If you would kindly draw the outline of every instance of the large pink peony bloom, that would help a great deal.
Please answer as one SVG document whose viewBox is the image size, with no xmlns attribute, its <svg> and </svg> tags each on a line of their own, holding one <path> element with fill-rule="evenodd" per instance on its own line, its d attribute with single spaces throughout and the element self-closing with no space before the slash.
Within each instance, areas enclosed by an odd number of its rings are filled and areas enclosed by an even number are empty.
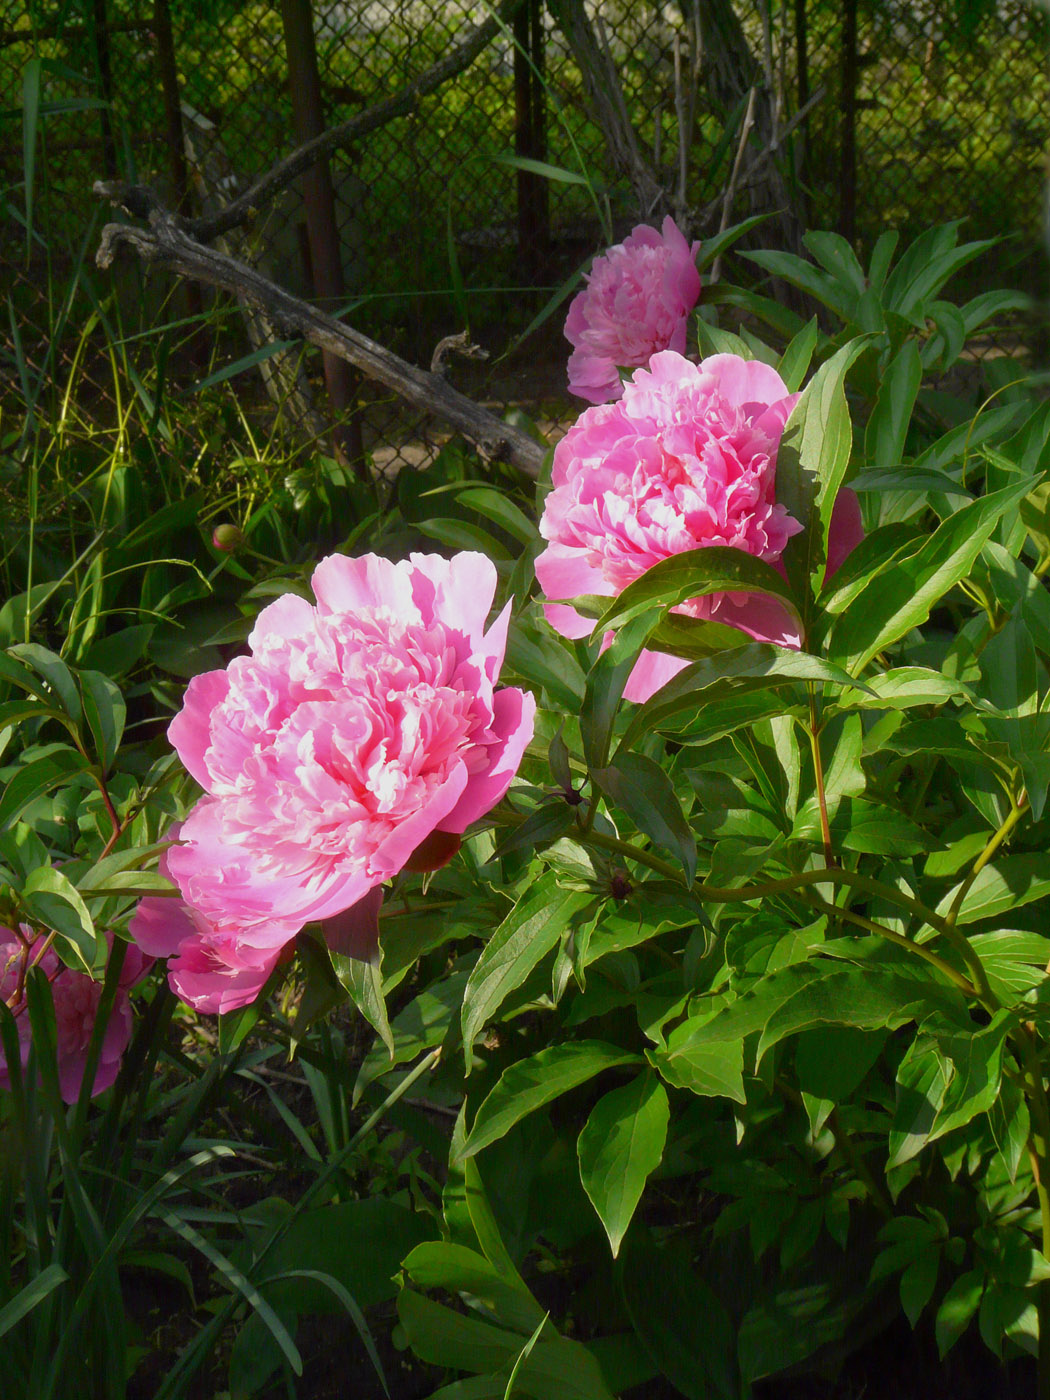
<svg viewBox="0 0 1050 1400">
<path fill-rule="evenodd" d="M 669 215 L 663 222 L 662 233 L 646 225 L 637 226 L 625 240 L 596 259 L 586 279 L 588 286 L 573 299 L 565 326 L 565 336 L 575 348 L 569 360 L 569 391 L 597 405 L 620 397 L 623 388 L 616 368 L 645 366 L 655 352 L 670 349 L 682 353 L 686 347 L 687 316 L 699 299 L 701 283 L 695 262 L 700 243 L 689 244 Z"/>
<path fill-rule="evenodd" d="M 84 1075 L 87 1052 L 103 988 L 102 983 L 65 966 L 52 948 L 38 956 L 8 928 L 0 926 L 0 999 L 8 1003 L 16 1017 L 23 1070 L 28 1061 L 32 1027 L 23 1001 L 14 1000 L 28 966 L 38 965 L 50 979 L 55 1011 L 59 1086 L 64 1101 L 71 1104 L 78 1099 Z M 91 1094 L 95 1096 L 113 1084 L 131 1035 L 132 1017 L 127 991 L 144 976 L 153 960 L 133 945 L 126 948 L 117 992 L 103 1036 L 99 1058 Z M 10 1071 L 0 1047 L 0 1087 L 10 1088 Z M 23 932 L 30 939 L 33 933 L 24 925 Z M 107 942 L 112 947 L 112 935 L 107 935 Z"/>
<path fill-rule="evenodd" d="M 452 560 L 419 554 L 398 565 L 377 556 L 328 557 L 312 575 L 317 606 L 289 593 L 262 611 L 249 638 L 250 654 L 192 680 L 168 734 L 185 765 L 207 792 L 183 824 L 165 863 L 185 902 L 145 900 L 131 928 L 142 947 L 176 956 L 169 973 L 176 992 L 203 1010 L 230 1010 L 253 999 L 288 943 L 307 922 L 342 916 L 407 865 L 432 867 L 454 853 L 458 837 L 505 794 L 533 732 L 534 700 L 515 688 L 494 689 L 505 649 L 509 607 L 485 630 L 496 582 L 495 566 L 481 554 L 461 553 Z M 345 949 L 354 951 L 353 919 L 342 918 L 334 935 Z"/>
<path fill-rule="evenodd" d="M 548 598 L 564 599 L 585 595 L 614 596 L 661 559 L 706 545 L 732 546 L 776 565 L 789 538 L 802 528 L 775 499 L 776 453 L 784 426 L 797 399 L 770 366 L 731 355 L 715 355 L 696 366 L 671 350 L 653 356 L 648 369 L 635 372 L 619 402 L 586 410 L 555 449 L 551 490 L 539 529 L 549 543 L 535 564 L 538 581 Z M 801 641 L 790 613 L 774 598 L 757 594 L 730 593 L 694 599 L 678 611 L 733 626 L 758 640 L 797 648 Z M 688 663 L 671 656 L 643 651 L 624 691 L 628 699 L 644 701 Z M 836 567 L 862 536 L 859 509 L 852 491 L 838 496 L 829 543 L 829 570 Z M 552 603 L 546 610 L 549 622 L 566 637 L 587 636 L 594 624 L 571 607 Z"/>
</svg>

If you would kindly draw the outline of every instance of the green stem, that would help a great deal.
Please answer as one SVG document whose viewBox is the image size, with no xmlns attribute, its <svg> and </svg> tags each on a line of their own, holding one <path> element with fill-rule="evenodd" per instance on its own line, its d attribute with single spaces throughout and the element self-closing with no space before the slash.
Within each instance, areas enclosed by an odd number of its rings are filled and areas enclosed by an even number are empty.
<svg viewBox="0 0 1050 1400">
<path fill-rule="evenodd" d="M 816 895 L 806 894 L 804 898 L 809 906 L 831 917 L 849 922 L 870 932 L 919 957 L 938 970 L 954 985 L 967 996 L 982 999 L 979 992 L 966 977 L 924 945 L 918 944 L 898 933 L 847 908 L 833 904 Z"/>
<path fill-rule="evenodd" d="M 992 1009 L 1000 1005 L 990 987 L 982 964 L 966 938 L 945 918 L 919 901 L 899 890 L 860 873 L 831 866 L 757 884 L 738 887 L 722 887 L 696 881 L 691 890 L 697 897 L 710 903 L 746 902 L 779 894 L 794 893 L 813 885 L 839 884 L 885 899 L 907 910 L 944 937 L 961 959 L 981 1000 Z M 591 831 L 585 835 L 588 842 L 644 865 L 676 883 L 680 882 L 680 871 L 670 863 L 657 856 L 597 831 Z M 902 944 L 915 952 L 923 946 L 905 938 Z"/>
<path fill-rule="evenodd" d="M 1031 1126 L 1028 1150 L 1032 1166 L 1041 1218 L 1041 1246 L 1044 1257 L 1050 1259 L 1050 1111 L 1034 1034 L 1029 1026 L 1021 1026 L 1011 1037 L 1020 1048 L 1031 1118 Z M 1038 1380 L 1037 1387 L 1038 1400 L 1050 1400 L 1050 1279 L 1037 1284 L 1036 1299 L 1039 1322 Z"/>
<path fill-rule="evenodd" d="M 819 808 L 825 862 L 829 867 L 835 863 L 830 830 L 822 757 L 819 743 L 820 727 L 817 711 L 815 689 L 813 683 L 808 683 L 809 717 L 808 733 L 814 770 L 815 785 Z"/>
<path fill-rule="evenodd" d="M 947 917 L 947 922 L 954 926 L 963 903 L 974 882 L 981 871 L 993 857 L 1018 824 L 1028 807 L 1027 794 L 1022 794 L 1020 801 L 1014 801 L 1010 811 L 998 829 L 993 835 L 975 861 L 967 878 L 959 887 Z"/>
</svg>

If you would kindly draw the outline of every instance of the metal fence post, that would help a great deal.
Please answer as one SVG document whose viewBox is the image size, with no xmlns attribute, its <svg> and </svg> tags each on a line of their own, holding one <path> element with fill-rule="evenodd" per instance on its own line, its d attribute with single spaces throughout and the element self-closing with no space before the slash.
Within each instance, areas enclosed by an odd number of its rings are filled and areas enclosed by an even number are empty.
<svg viewBox="0 0 1050 1400">
<path fill-rule="evenodd" d="M 300 144 L 319 134 L 326 126 L 319 76 L 311 0 L 282 0 L 281 6 L 295 139 Z M 311 279 L 315 296 L 331 311 L 344 295 L 342 261 L 330 168 L 327 158 L 320 158 L 303 178 Z M 359 381 L 347 363 L 325 353 L 323 360 L 328 400 L 333 417 L 342 420 L 333 427 L 333 445 L 337 457 L 350 464 L 357 475 L 364 475 L 366 470 L 358 416 L 353 411 Z"/>
</svg>

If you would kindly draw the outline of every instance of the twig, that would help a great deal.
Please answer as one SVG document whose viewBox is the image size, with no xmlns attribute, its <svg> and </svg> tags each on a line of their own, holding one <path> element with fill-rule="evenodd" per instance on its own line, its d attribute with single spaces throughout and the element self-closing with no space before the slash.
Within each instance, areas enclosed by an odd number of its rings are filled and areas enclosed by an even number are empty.
<svg viewBox="0 0 1050 1400">
<path fill-rule="evenodd" d="M 471 342 L 469 332 L 463 331 L 443 338 L 436 345 L 431 359 L 430 370 L 432 374 L 443 376 L 445 371 L 445 363 L 449 356 L 454 353 L 472 359 L 485 360 L 489 358 L 488 352 L 481 347 Z"/>
<path fill-rule="evenodd" d="M 440 376 L 419 369 L 367 337 L 295 297 L 251 267 L 193 240 L 174 215 L 159 205 L 151 191 L 135 190 L 136 211 L 146 209 L 150 231 L 123 224 L 108 224 L 103 228 L 96 260 L 101 269 L 109 267 L 121 246 L 131 248 L 143 261 L 169 269 L 176 274 L 242 296 L 263 309 L 278 330 L 289 339 L 299 338 L 352 364 L 366 376 L 384 385 L 419 409 L 438 416 L 469 440 L 486 460 L 507 461 L 532 478 L 538 475 L 545 454 L 542 447 L 525 433 L 495 417 L 447 384 Z M 98 181 L 94 193 L 127 204 L 127 188 Z"/>
<path fill-rule="evenodd" d="M 754 122 L 754 111 L 757 87 L 751 86 L 748 103 L 742 126 L 736 154 L 730 178 L 724 194 L 720 225 L 717 233 L 722 234 L 727 228 L 748 138 Z M 714 261 L 711 273 L 711 281 L 718 282 L 721 265 L 721 254 Z"/>
<path fill-rule="evenodd" d="M 813 108 L 826 96 L 827 90 L 826 85 L 821 85 L 813 94 L 809 100 L 796 114 L 779 135 L 780 145 L 803 122 Z M 745 168 L 740 181 L 741 187 L 746 188 L 757 171 L 774 153 L 771 146 L 767 145 L 753 157 Z M 720 194 L 711 200 L 700 212 L 698 219 L 699 226 L 704 225 L 724 202 L 724 195 Z"/>
</svg>

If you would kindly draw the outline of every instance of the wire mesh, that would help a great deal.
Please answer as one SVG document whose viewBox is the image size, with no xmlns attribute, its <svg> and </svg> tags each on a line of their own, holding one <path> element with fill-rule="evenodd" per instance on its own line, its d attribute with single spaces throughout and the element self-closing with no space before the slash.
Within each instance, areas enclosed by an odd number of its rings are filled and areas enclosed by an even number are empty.
<svg viewBox="0 0 1050 1400">
<path fill-rule="evenodd" d="M 1049 101 L 1045 20 L 1036 9 L 1008 0 L 976 9 L 953 0 L 895 0 L 854 9 L 857 37 L 851 42 L 844 17 L 856 0 L 732 7 L 730 0 L 604 0 L 587 11 L 616 72 L 640 154 L 669 190 L 680 180 L 683 71 L 702 58 L 685 159 L 689 204 L 699 209 L 723 190 L 734 158 L 743 91 L 757 85 L 784 140 L 772 155 L 785 187 L 810 227 L 841 227 L 852 200 L 855 240 L 863 248 L 888 226 L 912 235 L 928 223 L 961 217 L 968 238 L 1014 233 L 995 271 L 1016 281 L 1040 277 L 1038 255 Z M 155 184 L 168 200 L 215 201 L 244 188 L 294 144 L 281 7 L 261 0 L 224 0 L 206 7 L 184 0 L 0 1 L 0 259 L 9 311 L 0 339 L 0 396 L 17 403 L 37 375 L 59 395 L 73 370 L 102 413 L 113 408 L 113 337 L 134 357 L 150 343 L 134 337 L 159 318 L 178 328 L 194 302 L 127 266 L 106 278 L 91 263 L 102 211 L 90 192 L 93 179 L 111 174 Z M 529 319 L 555 285 L 602 243 L 607 220 L 618 234 L 639 219 L 637 200 L 591 112 L 581 70 L 551 10 L 532 0 L 535 18 L 526 62 L 506 28 L 465 71 L 403 115 L 331 158 L 349 321 L 424 364 L 435 341 L 469 321 L 475 336 L 494 350 Z M 484 0 L 313 0 L 314 27 L 325 117 L 334 124 L 370 107 L 428 69 L 490 12 Z M 238 248 L 294 291 L 310 291 L 302 191 L 293 185 Z M 512 157 L 521 147 L 523 81 L 542 107 L 530 150 L 565 175 L 549 180 L 529 226 L 544 245 L 541 258 L 520 245 L 523 178 Z M 366 437 L 390 472 L 398 468 L 397 432 L 386 406 L 365 408 Z M 244 354 L 236 316 L 226 314 L 220 347 Z M 174 358 L 169 376 L 200 377 L 199 355 Z M 186 145 L 181 164 L 173 145 L 173 91 Z M 166 68 L 163 25 L 170 22 L 175 62 Z M 806 121 L 792 127 L 792 115 L 813 98 Z M 842 158 L 852 139 L 853 168 Z"/>
</svg>

